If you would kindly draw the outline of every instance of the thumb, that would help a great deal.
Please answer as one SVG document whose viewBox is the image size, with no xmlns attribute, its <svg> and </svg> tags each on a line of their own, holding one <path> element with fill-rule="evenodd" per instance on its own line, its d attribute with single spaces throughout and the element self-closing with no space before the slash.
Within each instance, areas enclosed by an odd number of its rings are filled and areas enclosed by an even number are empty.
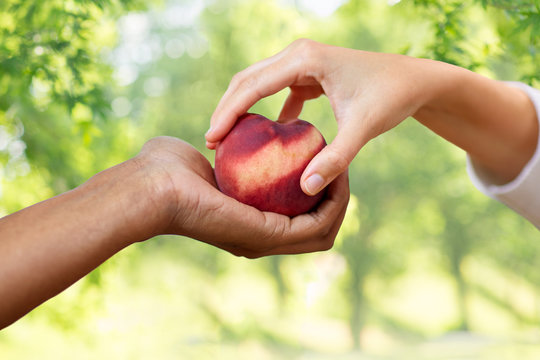
<svg viewBox="0 0 540 360">
<path fill-rule="evenodd" d="M 315 195 L 323 189 L 339 175 L 347 170 L 350 163 L 364 144 L 360 137 L 357 133 L 350 131 L 340 131 L 335 138 L 333 142 L 324 148 L 313 158 L 304 171 L 300 180 L 302 190 L 308 195 Z"/>
</svg>

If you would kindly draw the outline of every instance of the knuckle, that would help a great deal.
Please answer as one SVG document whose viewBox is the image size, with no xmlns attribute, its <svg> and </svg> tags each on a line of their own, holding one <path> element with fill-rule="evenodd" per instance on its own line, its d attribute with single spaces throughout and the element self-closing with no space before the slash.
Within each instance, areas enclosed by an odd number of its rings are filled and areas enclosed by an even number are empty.
<svg viewBox="0 0 540 360">
<path fill-rule="evenodd" d="M 294 41 L 291 45 L 292 48 L 298 50 L 303 50 L 312 48 L 318 43 L 308 38 L 299 38 Z"/>
<path fill-rule="evenodd" d="M 321 251 L 325 251 L 329 250 L 333 247 L 334 243 L 334 239 L 332 238 L 323 239 L 323 240 L 321 244 L 321 248 L 320 246 Z"/>
<path fill-rule="evenodd" d="M 255 252 L 251 250 L 243 248 L 244 247 L 232 247 L 225 249 L 231 254 L 237 257 L 254 258 L 255 256 Z"/>
<path fill-rule="evenodd" d="M 261 239 L 258 244 L 258 251 L 269 251 L 273 249 L 276 245 L 282 242 L 287 236 L 290 230 L 289 225 L 283 221 L 279 221 L 274 217 L 270 217 L 266 216 L 265 221 L 265 235 L 261 237 Z"/>
<path fill-rule="evenodd" d="M 312 40 L 308 39 L 298 39 L 294 44 L 294 50 L 296 58 L 301 59 L 301 63 L 305 66 L 309 67 L 315 63 L 316 59 L 318 59 L 320 55 L 320 44 Z"/>
<path fill-rule="evenodd" d="M 231 79 L 229 87 L 232 88 L 236 88 L 242 83 L 245 76 L 243 71 L 242 71 L 233 75 Z"/>
<path fill-rule="evenodd" d="M 245 256 L 245 253 L 242 251 L 238 249 L 228 249 L 228 252 L 237 257 L 241 257 Z"/>
<path fill-rule="evenodd" d="M 248 73 L 243 71 L 234 75 L 230 83 L 229 88 L 235 91 L 238 90 L 243 91 L 247 90 L 258 91 L 257 89 L 258 79 L 257 75 L 252 73 Z"/>
<path fill-rule="evenodd" d="M 241 255 L 246 258 L 251 260 L 256 259 L 261 257 L 263 256 L 255 253 L 248 253 Z"/>
<path fill-rule="evenodd" d="M 148 140 L 143 146 L 148 148 L 156 146 L 160 144 L 164 137 L 162 136 L 157 136 L 159 137 L 154 137 Z"/>
<path fill-rule="evenodd" d="M 160 137 L 155 137 L 150 139 L 145 142 L 141 149 L 140 155 L 146 155 L 160 151 L 166 138 L 162 136 L 158 136 Z"/>
</svg>

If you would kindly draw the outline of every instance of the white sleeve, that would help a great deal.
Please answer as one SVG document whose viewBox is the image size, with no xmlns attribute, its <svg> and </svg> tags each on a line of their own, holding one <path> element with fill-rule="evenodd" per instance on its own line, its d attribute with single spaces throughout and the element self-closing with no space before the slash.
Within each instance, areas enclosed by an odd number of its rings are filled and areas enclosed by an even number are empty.
<svg viewBox="0 0 540 360">
<path fill-rule="evenodd" d="M 540 230 L 540 134 L 539 136 L 539 142 L 533 156 L 515 179 L 508 183 L 503 185 L 496 185 L 490 182 L 490 178 L 476 168 L 470 158 L 467 156 L 467 170 L 474 185 L 485 194 L 503 203 L 528 220 Z M 522 89 L 529 97 L 533 103 L 540 122 L 540 91 L 518 82 L 507 82 L 508 85 Z"/>
</svg>

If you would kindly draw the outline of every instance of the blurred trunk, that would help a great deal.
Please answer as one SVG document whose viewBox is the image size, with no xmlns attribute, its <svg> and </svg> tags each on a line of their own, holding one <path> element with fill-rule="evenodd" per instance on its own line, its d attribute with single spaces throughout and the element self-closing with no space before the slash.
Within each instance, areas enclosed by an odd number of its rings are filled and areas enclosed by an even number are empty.
<svg viewBox="0 0 540 360">
<path fill-rule="evenodd" d="M 349 297 L 350 295 L 351 314 L 349 322 L 350 330 L 354 349 L 361 349 L 361 335 L 365 320 L 365 314 L 364 284 L 365 274 L 361 266 L 353 267 L 350 263 L 351 269 L 351 280 Z"/>
<path fill-rule="evenodd" d="M 275 283 L 278 296 L 278 302 L 280 310 L 283 311 L 285 303 L 286 296 L 288 292 L 288 288 L 282 273 L 281 268 L 281 264 L 283 260 L 283 256 L 277 255 L 275 256 L 269 256 L 269 262 L 270 272 Z"/>
<path fill-rule="evenodd" d="M 365 279 L 371 270 L 375 260 L 375 255 L 370 247 L 369 240 L 369 235 L 372 229 L 367 228 L 356 236 L 345 239 L 344 244 L 343 254 L 347 262 L 350 273 L 349 282 L 347 286 L 347 293 L 350 310 L 349 326 L 354 348 L 359 350 L 362 346 L 362 332 L 365 325 L 366 319 Z"/>
<path fill-rule="evenodd" d="M 460 317 L 460 323 L 458 329 L 464 331 L 469 331 L 470 327 L 469 326 L 469 319 L 467 305 L 467 285 L 460 270 L 455 275 L 457 283 L 458 297 L 458 305 Z"/>
<path fill-rule="evenodd" d="M 537 290 L 536 294 L 535 292 L 536 302 L 536 316 L 535 316 L 539 324 L 540 322 L 540 295 Z"/>
<path fill-rule="evenodd" d="M 455 330 L 466 331 L 470 331 L 467 300 L 468 294 L 468 285 L 463 272 L 463 268 L 464 260 L 471 251 L 471 247 L 475 240 L 467 230 L 467 226 L 457 215 L 454 209 L 457 208 L 456 203 L 446 203 L 447 208 L 443 209 L 446 220 L 446 230 L 442 239 L 443 240 L 442 249 L 444 253 L 448 258 L 449 273 L 454 279 L 456 286 L 456 299 L 459 316 L 458 323 Z"/>
<path fill-rule="evenodd" d="M 451 257 L 451 273 L 454 278 L 456 282 L 457 299 L 457 303 L 459 314 L 459 322 L 456 330 L 467 331 L 470 329 L 469 324 L 469 319 L 467 305 L 467 301 L 468 289 L 467 284 L 462 271 L 462 266 L 464 255 L 459 251 L 454 251 Z"/>
</svg>

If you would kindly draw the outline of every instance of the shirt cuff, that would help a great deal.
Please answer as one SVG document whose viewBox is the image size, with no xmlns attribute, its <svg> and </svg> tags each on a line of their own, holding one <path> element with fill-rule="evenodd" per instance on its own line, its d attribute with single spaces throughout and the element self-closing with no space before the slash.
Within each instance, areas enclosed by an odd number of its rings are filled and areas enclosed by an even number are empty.
<svg viewBox="0 0 540 360">
<path fill-rule="evenodd" d="M 488 177 L 475 167 L 469 156 L 467 156 L 467 170 L 473 184 L 483 193 L 503 203 L 527 219 L 540 230 L 540 141 L 539 139 L 535 153 L 516 178 L 510 182 L 502 185 L 496 185 L 492 183 Z M 527 94 L 534 105 L 537 116 L 540 122 L 540 91 L 519 82 L 505 82 L 507 85 L 519 88 Z"/>
</svg>

